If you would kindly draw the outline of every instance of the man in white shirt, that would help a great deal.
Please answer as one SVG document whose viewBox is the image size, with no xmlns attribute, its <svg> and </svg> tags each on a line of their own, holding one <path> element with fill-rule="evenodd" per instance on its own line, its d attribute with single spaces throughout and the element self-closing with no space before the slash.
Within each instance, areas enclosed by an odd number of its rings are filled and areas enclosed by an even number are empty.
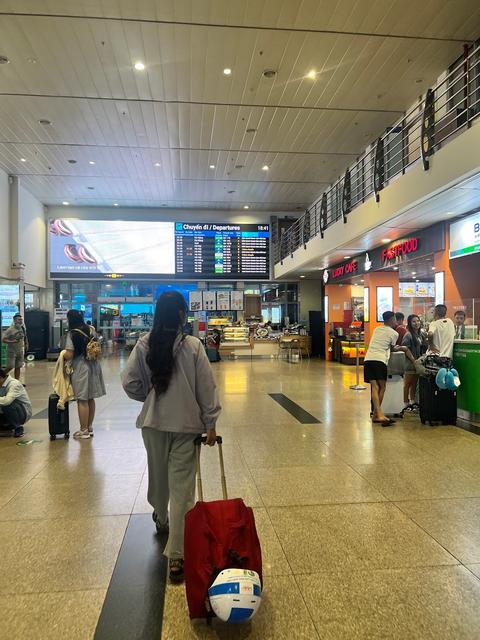
<svg viewBox="0 0 480 640">
<path fill-rule="evenodd" d="M 25 389 L 19 381 L 9 376 L 6 370 L 0 368 L 0 415 L 8 425 L 12 427 L 15 437 L 22 437 L 24 434 L 24 424 L 32 417 L 32 405 Z"/>
<path fill-rule="evenodd" d="M 428 338 L 429 348 L 427 353 L 434 354 L 444 357 L 453 358 L 453 349 L 456 331 L 455 326 L 452 320 L 446 317 L 447 311 L 447 306 L 440 304 L 434 308 L 434 321 L 429 325 Z"/>
<path fill-rule="evenodd" d="M 364 361 L 364 381 L 371 384 L 371 396 L 373 409 L 372 422 L 381 424 L 383 426 L 391 426 L 395 421 L 390 419 L 385 416 L 381 408 L 382 403 L 385 392 L 388 369 L 388 362 L 392 351 L 403 351 L 408 359 L 413 363 L 415 362 L 413 355 L 407 347 L 400 346 L 396 345 L 399 335 L 395 330 L 397 323 L 395 315 L 392 311 L 388 311 L 383 314 L 383 326 L 377 327 L 373 332 Z"/>
</svg>

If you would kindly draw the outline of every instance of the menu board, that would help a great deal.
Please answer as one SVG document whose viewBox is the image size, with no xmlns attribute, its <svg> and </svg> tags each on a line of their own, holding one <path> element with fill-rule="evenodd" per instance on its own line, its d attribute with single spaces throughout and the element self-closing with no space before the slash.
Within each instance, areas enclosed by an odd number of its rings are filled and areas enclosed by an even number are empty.
<svg viewBox="0 0 480 640">
<path fill-rule="evenodd" d="M 229 311 L 230 309 L 230 291 L 217 291 L 217 310 L 222 311 Z"/>
<path fill-rule="evenodd" d="M 244 307 L 244 295 L 243 291 L 232 291 L 231 294 L 231 309 L 235 311 L 243 311 Z"/>
<path fill-rule="evenodd" d="M 183 277 L 226 278 L 269 278 L 269 224 L 228 224 L 192 223 L 176 222 L 175 229 L 176 274 Z"/>
</svg>

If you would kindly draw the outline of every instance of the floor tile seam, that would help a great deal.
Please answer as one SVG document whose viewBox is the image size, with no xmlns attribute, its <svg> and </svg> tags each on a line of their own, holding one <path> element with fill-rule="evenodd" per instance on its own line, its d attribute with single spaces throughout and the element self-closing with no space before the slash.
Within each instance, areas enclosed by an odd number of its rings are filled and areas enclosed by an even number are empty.
<svg viewBox="0 0 480 640">
<path fill-rule="evenodd" d="M 106 595 L 107 587 L 108 586 L 98 587 L 86 586 L 88 587 L 81 588 L 75 587 L 67 589 L 58 589 L 43 591 L 36 590 L 30 591 L 11 592 L 5 591 L 0 591 L 0 598 L 5 596 L 10 597 L 35 596 L 44 595 L 65 594 L 78 593 L 99 592 L 104 592 Z"/>
<path fill-rule="evenodd" d="M 321 575 L 334 576 L 342 575 L 348 576 L 363 573 L 371 573 L 391 571 L 422 571 L 432 569 L 464 568 L 468 570 L 467 566 L 460 562 L 452 562 L 450 563 L 429 564 L 409 565 L 380 566 L 370 565 L 360 565 L 352 567 L 350 563 L 350 565 L 341 566 L 337 565 L 338 568 L 332 569 L 320 569 L 310 572 L 306 571 L 294 572 L 292 577 L 304 577 Z"/>
<path fill-rule="evenodd" d="M 67 513 L 66 515 L 44 516 L 45 515 L 35 516 L 31 516 L 2 519 L 1 517 L 3 506 L 0 510 L 0 525 L 15 522 L 30 522 L 54 520 L 59 521 L 72 520 L 72 515 Z M 88 513 L 75 519 L 93 518 L 104 517 L 114 517 L 118 516 L 129 517 L 132 515 L 138 515 L 129 510 L 124 512 L 100 513 L 96 514 Z M 77 513 L 82 513 L 78 511 L 74 511 Z"/>
<path fill-rule="evenodd" d="M 239 444 L 238 443 L 237 447 L 240 457 L 242 464 L 245 468 L 248 474 L 248 477 L 256 489 L 259 497 L 262 503 L 262 507 L 266 506 L 257 486 L 250 466 L 247 461 Z M 225 474 L 226 475 L 227 491 L 228 493 L 228 465 L 226 465 Z"/>
<path fill-rule="evenodd" d="M 302 590 L 295 574 L 292 573 L 292 577 L 300 595 L 301 599 L 303 602 L 308 615 L 315 631 L 318 640 L 321 640 L 322 636 L 320 630 L 317 625 L 313 616 L 313 612 L 311 611 L 305 598 Z"/>
<path fill-rule="evenodd" d="M 418 522 L 398 505 L 394 503 L 394 506 L 417 527 L 425 533 L 430 538 L 443 549 L 446 553 L 457 561 L 457 563 L 463 565 L 462 561 L 451 551 L 433 535 L 428 531 Z"/>
<path fill-rule="evenodd" d="M 380 500 L 372 501 L 366 501 L 365 500 L 358 502 L 334 502 L 312 503 L 305 504 L 285 505 L 267 505 L 264 507 L 268 510 L 273 509 L 307 509 L 313 507 L 332 507 L 336 506 L 341 507 L 353 506 L 372 505 L 381 505 L 396 504 L 392 501 L 387 500 L 379 501 Z"/>
<path fill-rule="evenodd" d="M 272 520 L 269 512 L 267 507 L 264 507 L 265 512 L 268 520 L 272 528 L 274 535 L 278 542 L 280 549 L 281 549 L 287 564 L 290 570 L 290 573 L 285 575 L 293 576 L 293 569 L 289 560 L 285 549 L 280 538 Z M 261 539 L 260 542 L 261 544 Z"/>
<path fill-rule="evenodd" d="M 467 571 L 471 574 L 480 582 L 480 576 L 474 573 L 470 568 L 470 567 L 465 564 L 463 564 L 463 565 Z M 477 563 L 469 563 L 470 565 L 475 564 L 479 564 Z"/>
<path fill-rule="evenodd" d="M 400 503 L 400 504 L 404 503 L 417 502 L 439 502 L 448 501 L 471 500 L 480 500 L 480 495 L 478 496 L 461 496 L 459 497 L 455 496 L 443 497 L 419 498 L 399 499 L 395 500 L 391 500 L 391 502 L 395 503 Z"/>
<path fill-rule="evenodd" d="M 14 495 L 4 504 L 0 507 L 0 514 L 3 509 L 8 506 L 11 501 L 24 489 L 31 483 L 34 478 L 31 478 L 28 480 L 16 490 Z"/>
</svg>

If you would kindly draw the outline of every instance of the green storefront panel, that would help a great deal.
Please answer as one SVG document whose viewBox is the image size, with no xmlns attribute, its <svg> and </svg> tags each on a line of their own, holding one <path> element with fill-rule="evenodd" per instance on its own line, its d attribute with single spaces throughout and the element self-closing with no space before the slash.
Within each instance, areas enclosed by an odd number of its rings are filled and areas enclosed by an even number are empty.
<svg viewBox="0 0 480 640">
<path fill-rule="evenodd" d="M 458 370 L 461 382 L 461 385 L 457 393 L 458 408 L 471 413 L 480 414 L 480 342 L 466 341 L 459 343 L 455 343 L 454 350 L 454 367 Z"/>
</svg>

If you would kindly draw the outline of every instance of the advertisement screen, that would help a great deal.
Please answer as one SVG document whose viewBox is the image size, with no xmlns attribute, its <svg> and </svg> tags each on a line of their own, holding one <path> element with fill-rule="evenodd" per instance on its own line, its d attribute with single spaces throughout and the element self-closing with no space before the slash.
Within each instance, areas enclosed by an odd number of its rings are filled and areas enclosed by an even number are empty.
<svg viewBox="0 0 480 640">
<path fill-rule="evenodd" d="M 139 277 L 155 275 L 175 275 L 175 234 L 173 222 L 148 221 L 111 221 L 64 219 L 56 219 L 49 221 L 50 260 L 50 274 L 51 278 L 68 277 L 77 278 L 110 277 L 117 275 L 131 274 Z"/>
<path fill-rule="evenodd" d="M 393 310 L 393 287 L 376 287 L 376 294 L 377 316 L 377 322 L 382 322 L 384 312 Z"/>
<path fill-rule="evenodd" d="M 2 313 L 2 326 L 7 327 L 11 325 L 13 321 L 13 317 L 19 310 L 18 304 L 19 298 L 19 286 L 16 284 L 2 284 L 0 287 L 0 309 Z"/>
</svg>

